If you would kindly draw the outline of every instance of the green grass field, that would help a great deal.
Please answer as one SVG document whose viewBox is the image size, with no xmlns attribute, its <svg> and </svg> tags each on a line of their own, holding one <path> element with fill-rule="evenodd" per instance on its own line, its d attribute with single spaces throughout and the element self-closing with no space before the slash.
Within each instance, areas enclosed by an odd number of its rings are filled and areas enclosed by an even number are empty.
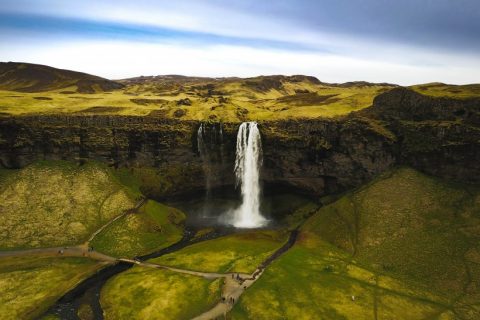
<svg viewBox="0 0 480 320">
<path fill-rule="evenodd" d="M 445 300 L 420 286 L 399 281 L 388 276 L 376 273 L 357 264 L 349 255 L 311 234 L 301 236 L 296 245 L 272 264 L 258 281 L 243 295 L 231 313 L 231 319 L 424 319 L 434 319 L 442 313 L 444 319 L 454 319 Z"/>
<path fill-rule="evenodd" d="M 329 84 L 307 76 L 261 76 L 250 78 L 210 78 L 175 76 L 141 77 L 121 80 L 116 82 L 89 75 L 44 66 L 21 63 L 3 64 L 4 70 L 0 79 L 0 115 L 53 114 L 88 115 L 119 115 L 152 116 L 187 120 L 237 122 L 251 120 L 267 120 L 308 119 L 343 115 L 369 107 L 376 96 L 395 87 L 395 85 L 360 82 L 353 82 L 341 84 Z M 463 98 L 480 97 L 480 84 L 450 85 L 441 83 L 428 83 L 408 87 L 428 96 Z"/>
<path fill-rule="evenodd" d="M 471 265 L 480 262 L 479 229 L 480 231 L 480 190 L 472 186 L 451 184 L 425 175 L 408 168 L 401 168 L 388 174 L 374 182 L 344 197 L 335 203 L 321 209 L 318 214 L 306 223 L 304 230 L 318 234 L 329 241 L 353 254 L 360 261 L 371 264 L 378 270 L 391 273 L 403 278 L 423 282 L 430 287 L 451 296 L 452 301 L 464 293 L 466 284 L 472 279 Z"/>
<path fill-rule="evenodd" d="M 322 208 L 304 223 L 296 245 L 272 264 L 261 278 L 243 296 L 231 315 L 231 319 L 310 319 L 315 318 L 338 319 L 477 319 L 480 315 L 480 249 L 479 245 L 480 215 L 480 190 L 473 186 L 453 184 L 427 176 L 408 168 L 400 168 L 388 173 L 369 184 L 345 195 L 338 200 Z"/>
<path fill-rule="evenodd" d="M 57 162 L 40 162 L 19 170 L 4 170 L 3 177 L 0 183 L 0 249 L 47 247 L 78 244 L 86 240 L 94 231 L 114 217 L 135 206 L 135 195 L 127 188 L 123 186 L 107 167 L 90 162 L 80 167 L 69 162 Z"/>
<path fill-rule="evenodd" d="M 96 114 L 107 115 L 125 115 L 146 116 L 150 115 L 168 118 L 179 118 L 185 120 L 236 122 L 251 120 L 307 119 L 343 115 L 369 107 L 377 95 L 390 89 L 392 87 L 381 85 L 368 86 L 356 85 L 342 87 L 325 84 L 314 84 L 303 81 L 293 83 L 283 79 L 281 89 L 271 88 L 259 91 L 244 85 L 247 80 L 242 79 L 235 81 L 227 81 L 216 83 L 217 91 L 208 95 L 198 88 L 211 83 L 207 80 L 202 84 L 181 83 L 181 90 L 169 88 L 165 83 L 165 90 L 156 90 L 154 84 L 130 85 L 125 88 L 109 92 L 98 91 L 90 94 L 83 94 L 65 89 L 31 93 L 0 90 L 0 115 L 53 114 L 92 115 Z M 460 86 L 432 83 L 408 87 L 418 92 L 432 97 L 469 98 L 480 98 L 480 85 L 466 85 Z M 188 104 L 183 104 L 184 99 L 188 99 Z"/>
<path fill-rule="evenodd" d="M 180 274 L 168 271 L 141 267 L 133 267 L 133 268 L 109 280 L 102 290 L 101 295 L 101 303 L 104 310 L 105 319 L 163 319 L 167 320 L 174 319 L 189 319 L 209 309 L 220 299 L 220 290 L 221 280 L 207 280 L 200 277 Z"/>
<path fill-rule="evenodd" d="M 211 79 L 200 79 L 196 81 L 184 80 L 152 80 L 138 83 L 126 81 L 126 88 L 105 92 L 99 90 L 86 94 L 77 93 L 75 86 L 48 91 L 36 92 L 21 92 L 0 90 L 0 115 L 51 114 L 90 115 L 96 114 L 109 115 L 128 115 L 145 116 L 150 115 L 168 118 L 179 118 L 185 120 L 211 120 L 229 122 L 237 122 L 249 120 L 295 119 L 306 118 L 329 117 L 345 114 L 371 106 L 374 96 L 392 87 L 383 85 L 362 85 L 338 86 L 314 82 L 301 78 L 297 79 L 269 77 L 258 77 L 247 79 L 224 79 L 219 81 Z"/>
<path fill-rule="evenodd" d="M 151 260 L 151 262 L 181 268 L 198 271 L 209 272 L 237 272 L 250 273 L 254 271 L 260 263 L 272 254 L 273 252 L 284 244 L 288 237 L 288 233 L 281 231 L 251 231 L 222 237 L 217 239 L 206 241 L 189 246 L 179 251 Z"/>
<path fill-rule="evenodd" d="M 30 319 L 35 319 L 48 309 L 53 303 L 69 290 L 82 280 L 92 274 L 103 265 L 89 259 L 71 258 L 53 258 L 23 257 L 21 258 L 0 258 L 0 318 L 5 320 Z"/>
<path fill-rule="evenodd" d="M 109 255 L 117 257 L 130 257 L 142 255 L 161 249 L 179 241 L 183 235 L 183 223 L 185 219 L 185 215 L 179 210 L 165 206 L 154 201 L 150 200 L 135 213 L 127 215 L 116 221 L 96 236 L 91 243 L 96 250 Z"/>
<path fill-rule="evenodd" d="M 427 83 L 429 84 L 424 84 L 412 86 L 410 88 L 422 94 L 435 97 L 464 98 L 480 98 L 480 84 L 460 85 L 450 85 L 442 83 Z"/>
</svg>

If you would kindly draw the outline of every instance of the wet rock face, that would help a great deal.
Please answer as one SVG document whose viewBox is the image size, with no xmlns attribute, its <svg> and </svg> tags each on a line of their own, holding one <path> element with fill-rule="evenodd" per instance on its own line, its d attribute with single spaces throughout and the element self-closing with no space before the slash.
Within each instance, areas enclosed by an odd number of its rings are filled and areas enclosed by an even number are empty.
<svg viewBox="0 0 480 320">
<path fill-rule="evenodd" d="M 307 121 L 300 122 L 264 123 L 261 128 L 264 138 L 264 179 L 269 182 L 284 183 L 317 195 L 341 191 L 362 184 L 395 164 L 393 141 L 371 130 L 368 125 L 359 120 L 337 120 Z"/>
<path fill-rule="evenodd" d="M 36 160 L 72 160 L 81 163 L 89 158 L 116 167 L 152 167 L 163 173 L 171 173 L 173 167 L 182 169 L 174 172 L 179 175 L 190 175 L 189 179 L 178 177 L 181 183 L 153 197 L 200 190 L 204 187 L 203 170 L 196 139 L 199 123 L 156 119 L 147 117 L 71 116 L 43 116 L 0 119 L 0 162 L 3 167 L 12 168 L 23 167 Z M 295 187 L 316 195 L 338 191 L 361 184 L 395 163 L 392 141 L 374 132 L 364 123 L 355 120 L 341 121 L 322 121 L 289 122 L 261 122 L 264 161 L 262 177 L 265 182 Z M 223 124 L 223 141 L 212 153 L 212 171 L 215 175 L 213 188 L 234 184 L 233 166 L 235 157 L 235 147 L 238 124 Z"/>
<path fill-rule="evenodd" d="M 480 128 L 474 120 L 480 105 L 470 100 L 465 101 L 429 98 L 402 88 L 379 95 L 370 109 L 343 118 L 294 121 L 266 121 L 259 124 L 262 136 L 263 158 L 262 180 L 267 183 L 294 187 L 316 196 L 345 190 L 362 184 L 395 165 L 408 165 L 433 175 L 465 181 L 480 182 Z M 59 116 L 0 117 L 0 166 L 8 168 L 21 168 L 36 160 L 72 160 L 81 163 L 88 159 L 100 161 L 115 167 L 140 168 L 151 168 L 154 175 L 168 178 L 170 182 L 161 188 L 153 186 L 146 189 L 149 196 L 161 197 L 175 195 L 185 192 L 201 191 L 204 187 L 204 172 L 197 144 L 197 133 L 200 123 L 192 121 L 168 120 L 152 117 L 106 116 Z M 215 173 L 212 188 L 234 185 L 233 171 L 236 137 L 239 124 L 223 124 L 223 140 L 219 146 L 212 149 L 217 156 L 213 156 L 211 172 Z M 467 110 L 460 114 L 461 109 Z"/>
</svg>

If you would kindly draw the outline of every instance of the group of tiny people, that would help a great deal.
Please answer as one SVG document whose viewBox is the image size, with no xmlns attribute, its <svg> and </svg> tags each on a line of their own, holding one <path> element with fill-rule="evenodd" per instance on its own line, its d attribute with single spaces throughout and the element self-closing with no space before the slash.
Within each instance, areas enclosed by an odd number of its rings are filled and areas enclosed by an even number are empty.
<svg viewBox="0 0 480 320">
<path fill-rule="evenodd" d="M 226 297 L 222 297 L 222 302 L 226 303 L 227 302 L 231 304 L 234 304 L 235 302 L 235 298 L 231 297 L 227 300 L 229 301 L 227 301 Z"/>
<path fill-rule="evenodd" d="M 237 274 L 233 273 L 232 275 L 231 273 L 231 278 L 235 280 L 241 285 L 245 280 L 249 280 L 250 279 L 245 279 L 240 276 L 240 274 Z M 222 302 L 227 303 L 234 304 L 235 302 L 235 298 L 233 297 L 229 297 L 227 300 L 227 297 L 223 297 L 222 295 Z M 247 287 L 248 286 L 243 286 L 243 289 L 246 289 Z M 252 279 L 251 277 L 250 280 L 255 278 L 256 275 L 254 275 Z"/>
</svg>

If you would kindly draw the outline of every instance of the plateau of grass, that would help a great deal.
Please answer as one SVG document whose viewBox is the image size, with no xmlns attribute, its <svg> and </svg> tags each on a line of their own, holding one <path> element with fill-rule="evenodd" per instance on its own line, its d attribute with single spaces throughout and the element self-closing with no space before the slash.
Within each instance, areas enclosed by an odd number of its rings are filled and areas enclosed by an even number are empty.
<svg viewBox="0 0 480 320">
<path fill-rule="evenodd" d="M 412 86 L 410 88 L 419 93 L 426 95 L 435 97 L 439 97 L 460 98 L 480 98 L 480 84 L 460 85 L 452 85 L 441 83 L 429 83 L 425 84 Z"/>
<path fill-rule="evenodd" d="M 116 276 L 108 281 L 101 292 L 101 303 L 106 319 L 180 319 L 189 319 L 209 309 L 220 299 L 220 290 L 221 280 L 209 280 L 199 277 L 175 273 L 170 271 L 140 267 L 135 267 Z"/>
<path fill-rule="evenodd" d="M 59 162 L 40 162 L 19 170 L 7 170 L 8 174 L 1 174 L 5 178 L 0 181 L 0 249 L 47 247 L 78 244 L 86 240 L 94 231 L 114 217 L 126 210 L 135 206 L 135 196 L 116 179 L 109 169 L 100 164 L 88 163 L 82 166 L 78 166 L 71 163 L 58 161 Z"/>
<path fill-rule="evenodd" d="M 183 223 L 185 219 L 184 213 L 176 209 L 162 205 L 152 200 L 148 200 L 136 213 L 126 215 L 113 223 L 95 237 L 91 244 L 96 250 L 109 255 L 117 257 L 130 257 L 143 255 L 168 246 L 180 240 L 183 234 Z"/>
<path fill-rule="evenodd" d="M 284 77 L 271 87 L 263 83 L 271 80 L 263 77 L 248 79 L 225 79 L 221 80 L 203 79 L 196 81 L 184 80 L 174 84 L 153 79 L 142 83 L 126 83 L 126 88 L 107 92 L 99 90 L 94 93 L 82 94 L 75 92 L 76 88 L 29 93 L 0 90 L 0 113 L 5 115 L 52 114 L 91 115 L 95 114 L 110 115 L 128 115 L 145 116 L 149 115 L 167 118 L 177 118 L 185 120 L 211 120 L 229 122 L 237 122 L 249 120 L 293 119 L 304 118 L 331 117 L 345 114 L 365 108 L 371 105 L 375 96 L 392 87 L 384 85 L 362 85 L 340 86 L 311 82 L 304 79 L 293 80 Z M 214 86 L 215 90 L 205 90 L 205 88 Z"/>
<path fill-rule="evenodd" d="M 59 298 L 78 283 L 99 269 L 102 265 L 94 261 L 88 259 L 74 258 L 33 258 L 24 257 L 20 258 L 0 258 L 0 318 L 4 320 L 31 319 L 35 319 L 43 313 Z"/>
<path fill-rule="evenodd" d="M 186 269 L 207 272 L 235 272 L 250 273 L 254 271 L 262 261 L 269 257 L 273 252 L 284 244 L 288 237 L 288 233 L 283 231 L 250 231 L 222 237 L 212 240 L 206 241 L 189 246 L 179 251 L 156 258 L 151 260 L 152 262 L 165 265 Z"/>
</svg>

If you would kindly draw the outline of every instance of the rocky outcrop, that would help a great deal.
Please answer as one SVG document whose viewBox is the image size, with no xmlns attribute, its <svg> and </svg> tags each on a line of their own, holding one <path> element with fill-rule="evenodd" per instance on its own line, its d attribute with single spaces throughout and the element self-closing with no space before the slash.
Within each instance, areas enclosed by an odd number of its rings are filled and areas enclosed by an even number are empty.
<svg viewBox="0 0 480 320">
<path fill-rule="evenodd" d="M 363 111 L 363 113 L 371 115 L 375 117 L 390 121 L 402 120 L 411 121 L 456 121 L 461 120 L 471 124 L 480 125 L 480 120 L 479 116 L 480 108 L 480 98 L 456 99 L 444 97 L 432 97 L 424 95 L 403 87 L 398 87 L 376 97 L 372 107 Z"/>
<path fill-rule="evenodd" d="M 429 174 L 451 179 L 476 183 L 480 182 L 480 99 L 466 99 L 438 98 L 426 96 L 405 88 L 397 88 L 376 97 L 372 107 L 361 112 L 361 114 L 371 118 L 380 119 L 386 128 L 396 135 L 397 143 L 397 155 L 398 163 L 411 166 Z"/>
<path fill-rule="evenodd" d="M 371 179 L 376 175 L 386 170 L 395 163 L 395 157 L 394 140 L 375 131 L 368 122 L 358 118 L 346 119 L 303 121 L 293 121 L 262 123 L 261 129 L 263 134 L 264 156 L 264 180 L 274 183 L 284 183 L 317 195 L 341 191 L 357 186 Z"/>
<path fill-rule="evenodd" d="M 317 196 L 345 190 L 361 185 L 392 166 L 400 164 L 408 165 L 433 175 L 466 181 L 480 182 L 480 132 L 476 118 L 478 101 L 438 99 L 426 97 L 403 88 L 396 88 L 377 97 L 372 107 L 364 111 L 335 119 L 268 121 L 260 123 L 263 144 L 264 160 L 262 179 L 267 183 L 292 187 Z M 131 169 L 132 173 L 141 176 L 145 194 L 157 197 L 169 196 L 187 192 L 201 191 L 205 186 L 204 169 L 198 152 L 196 135 L 200 123 L 192 121 L 168 120 L 156 117 L 61 115 L 46 116 L 0 117 L 0 165 L 7 168 L 23 167 L 36 160 L 72 160 L 81 163 L 89 159 L 103 162 L 114 167 Z M 222 143 L 213 147 L 222 156 L 213 158 L 211 171 L 215 174 L 212 187 L 233 186 L 233 167 L 238 123 L 225 123 L 222 128 L 223 134 Z"/>
</svg>

